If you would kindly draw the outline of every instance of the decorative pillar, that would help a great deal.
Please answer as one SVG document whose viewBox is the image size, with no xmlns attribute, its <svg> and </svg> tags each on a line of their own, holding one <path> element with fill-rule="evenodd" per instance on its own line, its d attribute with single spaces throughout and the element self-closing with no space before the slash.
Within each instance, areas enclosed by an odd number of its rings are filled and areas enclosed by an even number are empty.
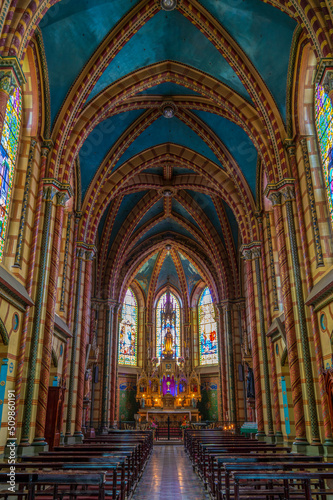
<svg viewBox="0 0 333 500">
<path fill-rule="evenodd" d="M 69 379 L 68 400 L 67 405 L 66 436 L 67 438 L 71 436 L 71 429 L 72 417 L 75 375 L 76 355 L 77 340 L 79 324 L 79 318 L 80 306 L 81 292 L 82 268 L 85 251 L 82 245 L 82 242 L 78 242 L 77 247 L 78 266 L 77 275 L 77 285 L 75 301 L 74 312 L 74 317 L 73 332 L 72 343 L 71 358 Z"/>
<path fill-rule="evenodd" d="M 86 360 L 86 351 L 87 341 L 89 338 L 90 318 L 91 304 L 91 292 L 92 262 L 95 252 L 94 248 L 85 252 L 85 272 L 83 296 L 82 317 L 80 344 L 80 351 L 78 375 L 77 394 L 75 425 L 75 430 L 74 435 L 77 436 L 82 437 L 82 419 L 83 407 L 84 387 Z"/>
<path fill-rule="evenodd" d="M 269 338 L 270 361 L 271 367 L 271 377 L 273 393 L 273 400 L 275 423 L 276 432 L 275 433 L 276 437 L 281 438 L 282 436 L 280 412 L 278 389 L 278 385 L 276 367 L 275 361 L 274 344 L 271 338 Z M 265 300 L 266 310 L 266 316 L 268 325 L 271 325 L 272 319 L 270 309 L 270 304 L 268 287 L 268 283 L 266 263 L 264 250 L 264 246 L 263 223 L 262 217 L 258 217 L 259 233 L 261 244 L 262 271 L 263 277 L 263 283 Z M 273 261 L 273 267 L 274 265 L 274 259 Z"/>
<path fill-rule="evenodd" d="M 117 391 L 118 371 L 117 369 L 118 365 L 118 343 L 119 311 L 121 306 L 118 302 L 114 307 L 113 319 L 111 336 L 112 340 L 112 369 L 110 383 L 111 396 L 110 397 L 111 406 L 110 417 L 112 424 L 117 418 L 117 401 L 118 389 Z"/>
<path fill-rule="evenodd" d="M 32 234 L 32 240 L 29 261 L 28 275 L 26 285 L 27 292 L 31 297 L 32 293 L 34 274 L 36 262 L 38 236 L 40 227 L 41 212 L 43 200 L 43 181 L 45 174 L 47 157 L 52 143 L 46 143 L 43 144 L 41 151 L 41 162 L 38 187 L 36 203 L 34 211 L 34 224 Z M 26 345 L 31 308 L 27 307 L 23 320 L 18 357 L 15 385 L 16 420 L 17 422 L 18 411 L 21 394 L 22 380 L 23 370 L 25 362 Z"/>
<path fill-rule="evenodd" d="M 252 352 L 253 366 L 255 389 L 255 402 L 258 431 L 257 436 L 260 437 L 265 436 L 263 411 L 260 372 L 260 367 L 257 326 L 253 278 L 252 265 L 252 251 L 249 249 L 243 249 L 243 256 L 245 260 L 245 274 L 247 277 L 247 283 L 248 303 L 250 314 L 250 322 L 251 336 Z"/>
<path fill-rule="evenodd" d="M 59 308 L 61 312 L 64 312 L 65 293 L 67 276 L 68 256 L 69 248 L 70 236 L 72 217 L 72 213 L 67 213 L 67 224 L 66 233 L 65 250 L 64 254 L 63 273 L 61 291 L 60 304 L 60 308 Z"/>
<path fill-rule="evenodd" d="M 108 434 L 108 413 L 110 394 L 110 373 L 111 369 L 110 362 L 110 355 L 111 333 L 111 326 L 113 323 L 113 304 L 107 303 L 105 310 L 105 326 L 104 343 L 103 350 L 104 354 L 103 363 L 103 370 L 102 393 L 102 400 L 101 423 L 101 430 L 102 434 Z"/>
<path fill-rule="evenodd" d="M 242 303 L 238 303 L 238 319 L 240 338 L 241 349 L 242 351 L 244 347 L 244 340 L 243 335 L 244 337 L 243 326 L 242 311 L 244 308 L 244 304 Z M 245 375 L 244 360 L 242 365 L 243 375 L 243 386 L 244 408 L 244 414 L 245 422 L 247 422 L 247 405 L 246 388 Z M 246 353 L 247 351 L 249 349 L 246 349 Z M 246 331 L 245 334 L 246 336 Z"/>
<path fill-rule="evenodd" d="M 300 371 L 298 357 L 297 340 L 294 320 L 293 305 L 290 280 L 285 237 L 282 211 L 281 204 L 281 193 L 277 191 L 272 191 L 268 185 L 266 195 L 272 203 L 275 223 L 280 271 L 285 321 L 285 325 L 290 375 L 292 396 L 294 411 L 296 435 L 294 445 L 307 445 L 305 420 Z"/>
<path fill-rule="evenodd" d="M 227 420 L 226 415 L 228 411 L 228 391 L 227 387 L 226 366 L 226 360 L 224 356 L 226 352 L 225 341 L 225 335 L 223 311 L 223 304 L 221 303 L 216 305 L 218 313 L 218 328 L 219 338 L 218 336 L 219 344 L 219 361 L 221 381 L 222 403 L 222 420 L 225 421 Z"/>
<path fill-rule="evenodd" d="M 58 191 L 56 196 L 57 200 L 57 206 L 55 218 L 51 256 L 50 269 L 47 293 L 46 315 L 44 328 L 43 347 L 41 361 L 41 366 L 37 409 L 35 438 L 33 444 L 43 446 L 47 445 L 44 438 L 47 405 L 51 359 L 52 344 L 54 328 L 55 309 L 57 294 L 57 286 L 59 267 L 63 220 L 64 216 L 64 207 L 71 194 L 71 189 L 68 185 L 66 191 Z"/>
<path fill-rule="evenodd" d="M 312 444 L 316 445 L 320 444 L 320 439 L 317 414 L 311 360 L 306 321 L 304 301 L 301 275 L 295 229 L 292 202 L 295 199 L 293 187 L 287 186 L 282 189 L 282 194 L 285 200 L 286 207 L 288 228 L 294 276 L 296 293 L 296 298 L 299 321 L 302 350 L 305 375 L 305 382 L 309 408 L 312 439 Z"/>
<path fill-rule="evenodd" d="M 71 271 L 69 299 L 69 303 L 67 311 L 67 325 L 71 330 L 72 324 L 72 311 L 73 295 L 75 275 L 76 256 L 77 248 L 78 227 L 81 216 L 81 212 L 77 212 L 75 215 L 74 236 L 72 255 Z M 69 354 L 70 339 L 68 339 L 65 346 L 64 351 L 64 357 L 62 375 L 62 385 L 66 388 L 68 362 Z M 64 428 L 63 427 L 65 404 L 63 404 L 61 409 L 60 424 L 60 429 Z"/>
<path fill-rule="evenodd" d="M 320 443 L 320 439 L 317 416 L 311 360 L 307 331 L 305 313 L 304 298 L 300 274 L 300 269 L 295 237 L 292 240 L 292 254 L 294 263 L 295 283 L 297 278 L 296 293 L 300 320 L 302 345 L 303 351 L 309 406 L 312 437 L 312 444 L 316 445 Z M 298 178 L 298 172 L 296 158 L 296 149 L 294 145 L 291 141 L 286 141 L 285 143 L 293 175 L 295 180 L 294 182 L 296 205 L 300 231 L 303 257 L 304 262 L 307 286 L 307 291 L 309 294 L 313 287 L 313 283 L 307 245 L 306 232 L 300 188 Z M 310 308 L 311 322 L 314 342 L 319 386 L 324 422 L 326 445 L 332 445 L 332 434 L 327 397 L 323 372 L 323 361 L 320 336 L 317 317 L 312 306 Z M 292 202 L 293 192 L 286 193 L 287 212 L 289 231 L 291 231 L 294 224 L 294 220 L 292 210 Z M 317 258 L 317 265 L 323 265 L 319 234 L 318 232 L 319 244 L 316 242 Z M 301 148 L 304 149 L 304 143 Z"/>
<path fill-rule="evenodd" d="M 0 57 L 0 139 L 2 134 L 7 105 L 9 98 L 13 93 L 16 87 L 21 86 L 26 82 L 25 77 L 21 67 L 16 57 Z"/>
<path fill-rule="evenodd" d="M 35 382 L 37 359 L 37 355 L 41 326 L 43 303 L 43 299 L 46 283 L 46 273 L 48 249 L 50 238 L 50 232 L 53 198 L 57 190 L 53 185 L 46 185 L 44 191 L 45 208 L 39 265 L 39 272 L 36 297 L 35 302 L 35 307 L 31 338 L 27 384 L 25 399 L 25 404 L 22 428 L 21 446 L 28 446 L 31 423 L 32 406 Z"/>
<path fill-rule="evenodd" d="M 265 329 L 264 312 L 263 306 L 262 287 L 262 283 L 260 269 L 260 247 L 255 247 L 257 248 L 252 248 L 252 255 L 254 259 L 255 263 L 255 268 L 257 287 L 258 304 L 259 314 L 259 319 L 261 339 L 262 349 L 261 348 L 263 362 L 264 378 L 265 393 L 266 401 L 266 406 L 268 426 L 268 436 L 274 436 L 274 432 L 272 414 L 271 404 L 270 385 L 269 381 L 270 377 L 269 372 L 267 350 Z"/>
<path fill-rule="evenodd" d="M 229 421 L 234 424 L 236 424 L 236 404 L 235 381 L 234 356 L 233 342 L 232 321 L 231 313 L 232 313 L 231 305 L 227 304 L 225 307 L 225 330 L 227 342 L 228 367 L 229 377 Z"/>
<path fill-rule="evenodd" d="M 30 191 L 30 187 L 32 171 L 32 167 L 34 156 L 35 149 L 37 142 L 36 140 L 32 138 L 30 144 L 26 176 L 22 206 L 20 222 L 19 231 L 16 250 L 15 261 L 13 267 L 21 268 L 21 262 L 22 244 L 25 225 L 27 207 L 28 203 L 28 198 Z"/>
</svg>

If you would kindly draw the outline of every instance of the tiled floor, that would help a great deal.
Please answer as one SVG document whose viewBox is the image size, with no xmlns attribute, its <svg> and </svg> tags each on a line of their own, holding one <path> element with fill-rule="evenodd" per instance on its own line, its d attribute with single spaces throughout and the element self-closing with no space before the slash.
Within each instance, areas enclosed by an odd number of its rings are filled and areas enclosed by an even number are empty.
<svg viewBox="0 0 333 500">
<path fill-rule="evenodd" d="M 183 445 L 163 445 L 154 447 L 153 453 L 133 496 L 133 500 L 204 500 L 209 499 L 198 477 L 193 471 L 190 461 L 184 451 Z"/>
</svg>

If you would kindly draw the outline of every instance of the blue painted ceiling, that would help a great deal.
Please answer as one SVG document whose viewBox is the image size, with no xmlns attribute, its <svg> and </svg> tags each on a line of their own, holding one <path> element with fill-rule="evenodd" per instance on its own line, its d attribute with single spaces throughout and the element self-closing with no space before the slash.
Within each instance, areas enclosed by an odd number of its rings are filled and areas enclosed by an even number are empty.
<svg viewBox="0 0 333 500">
<path fill-rule="evenodd" d="M 51 117 L 53 123 L 69 90 L 98 46 L 122 18 L 139 0 L 63 0 L 52 7 L 40 24 L 44 42 L 49 75 L 51 102 Z M 233 70 L 209 40 L 187 19 L 178 11 L 167 12 L 160 10 L 126 44 L 101 75 L 89 97 L 89 101 L 109 85 L 137 70 L 159 62 L 170 60 L 188 65 L 210 75 L 225 84 L 251 102 L 250 96 Z M 286 88 L 290 48 L 296 23 L 285 14 L 260 0 L 200 0 L 201 4 L 216 18 L 240 46 L 252 62 L 268 86 L 284 119 L 286 115 Z M 173 143 L 199 153 L 222 168 L 225 168 L 203 140 L 177 117 L 167 120 L 161 116 L 152 124 L 130 145 L 116 164 L 112 166 L 113 172 L 136 154 L 160 144 Z M 142 109 L 113 116 L 98 125 L 86 140 L 79 154 L 83 198 L 102 161 L 120 137 L 146 110 Z M 193 110 L 194 114 L 204 122 L 220 139 L 236 160 L 254 196 L 256 192 L 257 152 L 248 136 L 239 126 L 209 112 Z M 127 217 L 147 191 L 124 196 L 113 226 L 109 243 L 110 248 Z M 139 97 L 162 96 L 166 98 L 174 96 L 199 96 L 193 90 L 166 81 L 140 93 Z M 165 218 L 140 238 L 139 244 L 151 236 L 159 234 L 162 239 L 169 232 L 174 232 L 194 240 L 194 236 L 171 218 Z M 187 191 L 195 200 L 211 221 L 224 244 L 224 236 L 212 199 L 207 195 L 192 191 Z M 146 293 L 157 256 L 156 253 L 140 270 L 135 278 Z M 201 278 L 200 272 L 180 253 L 190 293 Z M 164 263 L 159 277 L 158 286 L 162 286 L 169 275 L 179 289 L 179 284 L 172 259 L 169 254 Z M 140 228 L 159 213 L 163 213 L 163 201 L 161 198 L 141 219 L 134 230 Z M 187 219 L 198 228 L 197 223 L 181 204 L 172 199 L 172 211 Z M 238 225 L 230 208 L 224 203 L 235 244 L 238 245 Z M 173 176 L 194 173 L 189 168 L 173 167 Z M 144 170 L 146 174 L 163 175 L 162 165 Z M 104 228 L 106 217 L 106 211 L 99 225 L 99 238 Z"/>
<path fill-rule="evenodd" d="M 158 253 L 156 253 L 141 267 L 139 271 L 136 275 L 135 278 L 143 290 L 147 297 L 147 295 L 149 284 L 151 279 Z"/>
<path fill-rule="evenodd" d="M 135 155 L 146 149 L 153 147 L 160 144 L 169 143 L 177 144 L 192 149 L 205 156 L 222 167 L 221 164 L 213 152 L 202 139 L 198 137 L 194 131 L 176 117 L 170 119 L 166 119 L 162 116 L 161 116 L 156 120 L 132 143 L 119 160 L 114 168 L 114 170 Z"/>
</svg>

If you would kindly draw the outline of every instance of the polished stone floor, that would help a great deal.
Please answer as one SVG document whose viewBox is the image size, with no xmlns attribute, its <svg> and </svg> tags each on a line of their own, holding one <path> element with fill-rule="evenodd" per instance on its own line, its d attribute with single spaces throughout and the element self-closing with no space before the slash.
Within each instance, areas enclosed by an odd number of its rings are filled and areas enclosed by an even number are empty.
<svg viewBox="0 0 333 500">
<path fill-rule="evenodd" d="M 209 499 L 208 493 L 206 494 L 201 482 L 197 476 L 193 471 L 190 461 L 184 451 L 183 445 L 163 445 L 154 447 L 153 453 L 133 496 L 133 500 L 204 500 Z"/>
</svg>

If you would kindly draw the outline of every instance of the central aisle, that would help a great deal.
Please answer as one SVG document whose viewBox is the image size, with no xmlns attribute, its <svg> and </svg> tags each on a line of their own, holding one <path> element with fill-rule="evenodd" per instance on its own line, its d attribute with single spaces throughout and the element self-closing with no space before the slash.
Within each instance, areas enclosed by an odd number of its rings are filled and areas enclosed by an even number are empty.
<svg viewBox="0 0 333 500">
<path fill-rule="evenodd" d="M 209 499 L 199 479 L 193 471 L 191 464 L 185 453 L 183 445 L 163 445 L 154 447 L 153 453 L 139 484 L 133 496 L 133 500 L 204 500 Z"/>
</svg>

